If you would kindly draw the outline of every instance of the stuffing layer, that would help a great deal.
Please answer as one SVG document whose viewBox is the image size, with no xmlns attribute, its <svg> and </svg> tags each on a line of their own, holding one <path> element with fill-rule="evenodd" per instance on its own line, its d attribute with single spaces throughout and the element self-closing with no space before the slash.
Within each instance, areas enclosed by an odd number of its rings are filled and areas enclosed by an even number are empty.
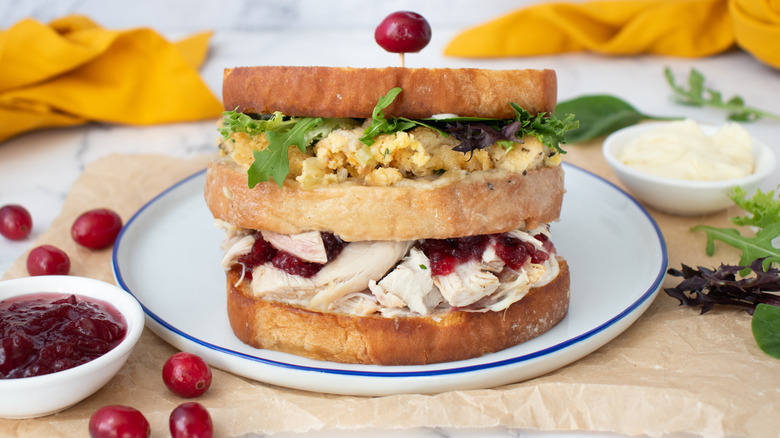
<svg viewBox="0 0 780 438">
<path fill-rule="evenodd" d="M 401 131 L 391 134 L 380 134 L 370 147 L 359 141 L 365 128 L 356 122 L 354 126 L 342 126 L 314 144 L 303 153 L 295 145 L 289 148 L 290 177 L 294 178 L 305 188 L 347 181 L 373 186 L 390 186 L 406 179 L 438 175 L 453 170 L 475 171 L 493 169 L 502 169 L 517 173 L 538 168 L 558 165 L 561 161 L 560 154 L 548 150 L 534 137 L 530 136 L 507 147 L 497 144 L 467 153 L 452 150 L 460 142 L 452 136 L 444 136 L 432 129 L 425 127 L 418 127 L 409 131 Z M 264 133 L 252 136 L 245 133 L 232 133 L 230 139 L 219 144 L 222 157 L 229 157 L 247 170 L 253 161 L 253 151 L 268 148 L 268 142 Z"/>
</svg>

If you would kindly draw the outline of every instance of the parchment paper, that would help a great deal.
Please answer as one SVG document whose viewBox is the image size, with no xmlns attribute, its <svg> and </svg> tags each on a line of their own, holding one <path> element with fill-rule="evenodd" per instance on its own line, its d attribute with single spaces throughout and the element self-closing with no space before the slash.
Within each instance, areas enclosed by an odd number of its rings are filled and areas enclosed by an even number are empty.
<svg viewBox="0 0 780 438">
<path fill-rule="evenodd" d="M 256 382 L 215 369 L 212 388 L 197 400 L 208 408 L 215 422 L 215 437 L 251 433 L 298 432 L 325 429 L 500 426 L 558 431 L 608 431 L 626 434 L 658 436 L 673 433 L 694 433 L 709 437 L 732 435 L 775 438 L 780 432 L 780 361 L 762 354 L 752 338 L 748 313 L 726 309 L 700 315 L 697 309 L 684 307 L 661 291 L 647 312 L 628 330 L 599 350 L 577 362 L 536 379 L 492 389 L 450 392 L 433 395 L 404 395 L 381 397 L 334 396 L 287 389 Z M 59 216 L 35 244 L 56 244 L 72 256 L 72 274 L 113 282 L 110 249 L 95 252 L 79 248 L 69 236 L 69 228 L 76 216 L 89 208 L 104 207 L 115 209 L 126 221 L 143 204 L 175 182 L 204 167 L 210 156 L 185 159 L 161 156 L 126 155 L 101 158 L 89 165 L 71 189 Z M 72 437 L 86 436 L 89 417 L 98 408 L 111 403 L 135 406 L 150 420 L 154 437 L 168 436 L 168 415 L 183 400 L 166 390 L 161 379 L 162 364 L 175 350 L 147 329 L 126 365 L 115 378 L 94 395 L 66 411 L 44 418 L 25 420 L 0 420 L 0 436 Z M 719 245 L 714 257 L 705 256 L 705 235 L 688 231 L 694 225 L 732 226 L 727 218 L 743 213 L 736 208 L 710 216 L 689 218 L 672 216 L 650 210 L 666 237 L 671 268 L 682 263 L 712 267 L 738 261 L 738 252 Z M 570 145 L 565 160 L 616 182 L 597 144 Z M 23 256 L 9 270 L 3 278 L 27 276 Z M 610 282 L 609 260 L 604 261 L 604 282 Z M 663 287 L 675 286 L 679 280 L 667 278 Z"/>
</svg>

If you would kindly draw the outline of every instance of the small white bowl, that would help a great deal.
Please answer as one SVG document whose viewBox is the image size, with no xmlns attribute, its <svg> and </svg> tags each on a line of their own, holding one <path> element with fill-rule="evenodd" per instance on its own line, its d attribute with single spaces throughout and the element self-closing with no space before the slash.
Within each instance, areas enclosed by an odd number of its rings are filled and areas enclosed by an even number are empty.
<svg viewBox="0 0 780 438">
<path fill-rule="evenodd" d="M 74 276 L 38 276 L 14 279 L 0 282 L 0 301 L 21 295 L 43 293 L 52 293 L 73 294 L 86 298 L 92 298 L 110 304 L 124 317 L 127 326 L 125 338 L 114 348 L 105 354 L 91 361 L 69 369 L 45 375 L 24 378 L 8 379 L 0 379 L 0 418 L 31 418 L 52 414 L 72 406 L 97 391 L 113 377 L 125 363 L 142 332 L 144 325 L 144 314 L 140 305 L 134 297 L 117 286 L 94 279 Z"/>
<path fill-rule="evenodd" d="M 698 181 L 671 179 L 649 174 L 633 168 L 623 163 L 617 158 L 624 147 L 644 133 L 657 129 L 671 122 L 648 122 L 621 129 L 609 135 L 604 141 L 602 151 L 605 158 L 619 179 L 637 199 L 658 210 L 677 215 L 703 215 L 723 210 L 734 205 L 729 195 L 735 187 L 741 187 L 751 195 L 774 170 L 776 163 L 776 158 L 771 149 L 759 140 L 753 138 L 754 172 L 750 175 L 743 178 L 715 181 Z M 708 135 L 714 133 L 719 127 L 709 124 L 699 124 L 703 132 Z"/>
</svg>

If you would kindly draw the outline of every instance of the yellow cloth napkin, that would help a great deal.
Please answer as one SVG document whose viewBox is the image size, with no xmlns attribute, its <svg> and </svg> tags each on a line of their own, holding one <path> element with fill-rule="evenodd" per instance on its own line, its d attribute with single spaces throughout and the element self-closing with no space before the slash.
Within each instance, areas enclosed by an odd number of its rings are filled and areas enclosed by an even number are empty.
<svg viewBox="0 0 780 438">
<path fill-rule="evenodd" d="M 117 31 L 104 29 L 84 16 L 72 15 L 51 22 L 48 26 L 31 19 L 22 20 L 7 30 L 0 32 L 0 141 L 33 129 L 81 124 L 91 121 L 137 125 L 198 120 L 219 116 L 223 108 L 220 102 L 201 79 L 197 69 L 206 57 L 210 32 L 200 33 L 175 44 L 169 42 L 153 30 L 144 28 Z"/>
<path fill-rule="evenodd" d="M 629 55 L 645 53 L 686 57 L 697 57 L 713 55 L 732 48 L 735 44 L 767 64 L 780 68 L 780 0 L 599 0 L 580 3 L 542 3 L 518 10 L 457 35 L 444 50 L 446 55 L 468 57 L 489 57 L 542 55 L 578 51 L 589 51 L 611 55 Z"/>
</svg>

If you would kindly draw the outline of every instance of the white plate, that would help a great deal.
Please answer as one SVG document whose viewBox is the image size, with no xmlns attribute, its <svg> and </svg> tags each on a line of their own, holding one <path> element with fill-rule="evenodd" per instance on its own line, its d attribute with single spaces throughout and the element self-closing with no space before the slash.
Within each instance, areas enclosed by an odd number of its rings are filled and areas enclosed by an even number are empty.
<svg viewBox="0 0 780 438">
<path fill-rule="evenodd" d="M 533 378 L 576 361 L 604 345 L 632 324 L 649 306 L 660 288 L 667 266 L 666 246 L 662 234 L 648 213 L 628 195 L 608 182 L 575 166 L 565 164 L 566 193 L 560 222 L 551 224 L 553 240 L 559 253 L 567 259 L 571 272 L 571 300 L 569 313 L 563 321 L 542 336 L 503 351 L 464 361 L 418 366 L 383 366 L 346 364 L 318 361 L 278 352 L 254 349 L 240 342 L 231 332 L 226 313 L 225 276 L 219 264 L 224 252 L 219 248 L 225 234 L 216 227 L 202 197 L 205 173 L 199 172 L 176 184 L 148 203 L 128 221 L 115 244 L 113 257 L 114 273 L 117 283 L 135 296 L 145 309 L 148 328 L 177 348 L 199 354 L 214 366 L 245 377 L 281 386 L 319 392 L 355 395 L 385 395 L 403 393 L 427 393 L 492 387 Z"/>
</svg>

